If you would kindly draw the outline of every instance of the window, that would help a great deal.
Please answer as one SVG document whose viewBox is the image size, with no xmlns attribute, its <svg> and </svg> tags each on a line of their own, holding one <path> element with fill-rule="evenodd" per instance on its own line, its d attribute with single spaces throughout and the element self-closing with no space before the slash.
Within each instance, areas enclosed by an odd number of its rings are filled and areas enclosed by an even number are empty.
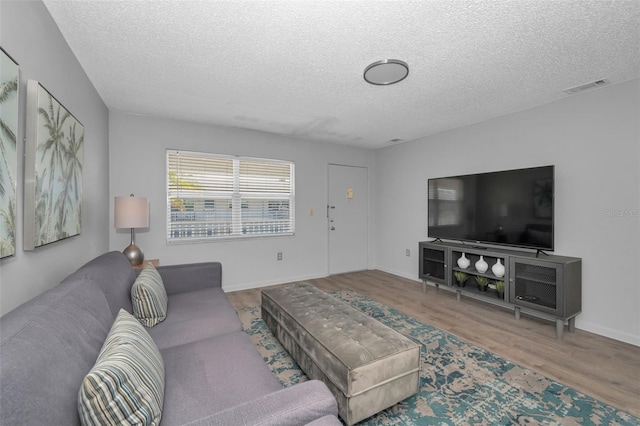
<svg viewBox="0 0 640 426">
<path fill-rule="evenodd" d="M 294 233 L 294 163 L 285 161 L 230 156 L 171 150 L 167 150 L 167 239 L 169 243 L 226 238 L 234 238 L 281 235 L 290 235 Z"/>
<path fill-rule="evenodd" d="M 449 226 L 460 225 L 462 217 L 463 191 L 463 183 L 461 179 L 451 178 L 444 179 L 430 180 L 428 190 L 429 206 L 428 219 L 429 221 L 428 226 Z"/>
</svg>

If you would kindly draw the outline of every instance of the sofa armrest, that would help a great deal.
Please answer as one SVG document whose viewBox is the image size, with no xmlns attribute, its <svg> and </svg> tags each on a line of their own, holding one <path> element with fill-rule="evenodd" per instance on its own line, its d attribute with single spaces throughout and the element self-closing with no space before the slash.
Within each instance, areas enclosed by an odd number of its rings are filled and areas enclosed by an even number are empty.
<svg viewBox="0 0 640 426">
<path fill-rule="evenodd" d="M 337 405 L 336 400 L 323 382 L 316 380 L 310 380 L 266 395 L 248 402 L 227 409 L 207 417 L 188 423 L 187 426 L 226 426 L 230 425 L 257 426 L 300 426 L 326 416 L 337 416 Z"/>
<path fill-rule="evenodd" d="M 156 268 L 162 278 L 166 291 L 168 295 L 222 286 L 222 267 L 220 262 L 204 262 L 203 263 L 183 264 L 175 265 L 159 266 Z"/>
</svg>

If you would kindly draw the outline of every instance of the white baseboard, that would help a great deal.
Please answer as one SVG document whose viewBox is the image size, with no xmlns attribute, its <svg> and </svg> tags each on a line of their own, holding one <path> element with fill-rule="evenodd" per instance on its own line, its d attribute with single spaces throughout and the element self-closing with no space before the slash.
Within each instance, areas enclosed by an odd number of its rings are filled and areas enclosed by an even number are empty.
<svg viewBox="0 0 640 426">
<path fill-rule="evenodd" d="M 294 277 L 290 277 L 258 282 L 247 283 L 231 284 L 223 284 L 223 291 L 226 293 L 237 291 L 253 289 L 289 283 L 302 281 L 326 277 L 326 275 L 320 274 L 314 275 L 309 275 Z"/>
<path fill-rule="evenodd" d="M 417 276 L 409 275 L 403 272 L 390 269 L 386 268 L 373 268 L 393 275 L 394 275 L 407 279 L 418 282 L 423 282 Z"/>
<path fill-rule="evenodd" d="M 595 324 L 588 322 L 587 323 L 580 321 L 579 314 L 576 318 L 576 328 L 582 330 L 616 340 L 624 342 L 636 346 L 640 346 L 640 336 L 622 332 Z"/>
</svg>

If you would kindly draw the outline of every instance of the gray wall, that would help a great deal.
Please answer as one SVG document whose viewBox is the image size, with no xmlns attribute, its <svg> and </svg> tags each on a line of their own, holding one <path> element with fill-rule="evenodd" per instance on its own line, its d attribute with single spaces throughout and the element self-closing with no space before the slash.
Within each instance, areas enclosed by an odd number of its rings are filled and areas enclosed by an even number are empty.
<svg viewBox="0 0 640 426">
<path fill-rule="evenodd" d="M 39 1 L 2 1 L 0 3 L 0 45 L 21 65 L 18 141 L 18 189 L 16 244 L 16 257 L 0 260 L 0 314 L 4 314 L 15 307 L 56 284 L 67 275 L 87 261 L 108 249 L 108 111 L 63 38 L 45 6 Z M 83 181 L 82 230 L 81 235 L 43 247 L 31 252 L 23 251 L 23 236 L 24 146 L 27 79 L 39 80 L 85 127 L 85 137 Z"/>
<path fill-rule="evenodd" d="M 113 229 L 113 197 L 131 194 L 150 198 L 150 228 L 136 233 L 136 243 L 144 250 L 146 259 L 159 258 L 162 265 L 217 260 L 224 264 L 223 287 L 228 291 L 312 278 L 327 275 L 328 241 L 326 217 L 328 163 L 368 166 L 370 175 L 375 172 L 373 168 L 375 151 L 352 147 L 312 142 L 253 131 L 202 125 L 167 119 L 153 118 L 112 111 L 110 115 L 110 249 L 122 250 L 129 244 L 129 231 Z M 294 236 L 211 242 L 194 244 L 166 245 L 166 149 L 175 149 L 288 160 L 294 161 L 296 170 L 296 231 Z M 283 251 L 283 261 L 277 261 L 277 251 Z M 314 210 L 314 216 L 308 216 L 309 208 Z M 375 241 L 370 229 L 370 243 Z M 370 267 L 375 266 L 370 255 Z M 374 242 L 369 249 L 373 253 Z"/>
<path fill-rule="evenodd" d="M 377 268 L 416 280 L 418 272 L 418 260 L 414 254 L 410 259 L 405 256 L 405 249 L 410 248 L 417 255 L 417 241 L 426 240 L 427 178 L 552 164 L 555 165 L 555 254 L 583 257 L 583 288 L 582 313 L 576 318 L 576 327 L 640 346 L 640 152 L 640 80 L 634 80 L 573 96 L 554 103 L 376 151 L 377 163 L 374 184 L 377 200 L 385 200 L 375 206 L 377 218 Z"/>
</svg>

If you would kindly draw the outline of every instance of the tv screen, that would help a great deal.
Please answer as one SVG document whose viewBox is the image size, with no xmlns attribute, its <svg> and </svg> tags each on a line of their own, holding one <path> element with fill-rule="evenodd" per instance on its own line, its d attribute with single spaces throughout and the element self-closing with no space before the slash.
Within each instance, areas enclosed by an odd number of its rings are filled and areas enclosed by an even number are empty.
<svg viewBox="0 0 640 426">
<path fill-rule="evenodd" d="M 428 237 L 434 238 L 494 244 L 553 251 L 554 243 L 554 166 L 544 166 L 531 168 L 428 179 Z"/>
</svg>

